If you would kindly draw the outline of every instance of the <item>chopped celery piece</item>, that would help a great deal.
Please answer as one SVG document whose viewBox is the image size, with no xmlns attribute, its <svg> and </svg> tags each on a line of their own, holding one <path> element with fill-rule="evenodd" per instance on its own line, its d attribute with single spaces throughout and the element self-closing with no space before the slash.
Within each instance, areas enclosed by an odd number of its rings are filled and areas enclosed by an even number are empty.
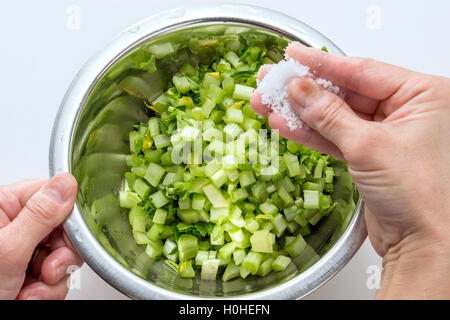
<svg viewBox="0 0 450 320">
<path fill-rule="evenodd" d="M 204 280 L 215 280 L 217 276 L 217 272 L 219 267 L 220 261 L 221 260 L 215 259 L 210 259 L 203 261 L 203 263 L 201 269 L 201 279 Z"/>
<path fill-rule="evenodd" d="M 285 247 L 286 252 L 293 258 L 297 257 L 306 247 L 307 245 L 305 241 L 302 236 L 302 235 L 299 234 L 295 239 L 287 245 Z"/>
<path fill-rule="evenodd" d="M 256 182 L 256 179 L 253 173 L 253 171 L 249 170 L 248 171 L 244 171 L 240 172 L 239 180 L 241 187 L 245 188 L 246 187 Z"/>
<path fill-rule="evenodd" d="M 228 206 L 228 202 L 226 200 L 223 196 L 220 190 L 215 187 L 214 185 L 210 184 L 209 184 L 205 186 L 204 185 L 203 190 L 208 199 L 212 204 L 214 208 L 223 208 Z"/>
<path fill-rule="evenodd" d="M 261 264 L 262 260 L 262 255 L 259 253 L 250 251 L 244 259 L 242 263 L 242 267 L 247 270 L 252 274 L 255 275 L 257 272 Z"/>
<path fill-rule="evenodd" d="M 286 256 L 280 255 L 276 257 L 271 266 L 273 270 L 277 272 L 285 270 L 287 267 L 291 262 L 292 261 L 291 258 L 290 258 Z"/>
<path fill-rule="evenodd" d="M 195 258 L 198 252 L 198 239 L 194 236 L 190 234 L 182 234 L 178 240 L 178 248 L 180 261 L 185 261 L 192 258 Z"/>
<path fill-rule="evenodd" d="M 228 179 L 232 182 L 237 181 L 239 178 L 239 171 L 237 169 L 233 169 L 231 170 L 227 170 L 226 172 Z"/>
<path fill-rule="evenodd" d="M 141 178 L 137 178 L 133 186 L 134 191 L 136 192 L 141 199 L 146 199 L 148 196 L 151 190 L 150 186 L 142 179 Z"/>
<path fill-rule="evenodd" d="M 238 243 L 244 241 L 245 237 L 243 232 L 242 229 L 238 228 L 231 230 L 228 233 L 230 237 L 232 240 L 233 241 Z"/>
<path fill-rule="evenodd" d="M 241 64 L 239 56 L 234 52 L 232 51 L 228 51 L 224 56 L 224 58 L 232 64 L 235 68 L 239 66 Z"/>
<path fill-rule="evenodd" d="M 255 89 L 252 87 L 247 86 L 239 84 L 236 84 L 234 88 L 233 96 L 231 96 L 235 99 L 240 100 L 250 101 L 250 98 L 252 94 Z"/>
<path fill-rule="evenodd" d="M 272 264 L 274 261 L 274 259 L 273 258 L 269 258 L 262 263 L 261 264 L 257 272 L 257 275 L 264 277 L 272 271 Z"/>
<path fill-rule="evenodd" d="M 311 233 L 311 229 L 309 225 L 307 224 L 304 225 L 306 226 L 302 226 L 299 230 L 299 233 L 304 237 L 310 234 Z"/>
<path fill-rule="evenodd" d="M 314 179 L 318 179 L 322 177 L 323 169 L 325 163 L 323 159 L 320 158 L 317 162 L 317 163 L 314 170 Z"/>
<path fill-rule="evenodd" d="M 307 209 L 319 209 L 319 191 L 315 190 L 305 190 L 303 191 L 304 195 L 304 208 Z"/>
<path fill-rule="evenodd" d="M 163 253 L 165 257 L 171 261 L 176 262 L 178 261 L 178 256 L 177 247 L 176 243 L 172 241 L 169 239 L 167 239 L 164 244 L 163 249 Z"/>
<path fill-rule="evenodd" d="M 248 230 L 249 232 L 253 233 L 259 229 L 259 225 L 257 221 L 255 219 L 249 218 L 251 219 L 245 219 L 245 223 L 244 228 Z"/>
<path fill-rule="evenodd" d="M 238 124 L 234 123 L 229 123 L 231 124 L 227 124 L 223 129 L 226 135 L 233 139 L 234 139 L 244 132 L 243 130 Z"/>
<path fill-rule="evenodd" d="M 232 255 L 233 255 L 233 259 L 235 264 L 239 266 L 242 262 L 244 259 L 246 255 L 246 253 L 245 249 L 239 248 L 235 250 Z"/>
<path fill-rule="evenodd" d="M 133 220 L 131 224 L 134 232 L 138 232 L 145 233 L 146 227 L 146 221 L 145 216 L 136 216 Z"/>
<path fill-rule="evenodd" d="M 208 99 L 206 99 L 206 100 L 202 106 L 200 107 L 203 109 L 203 113 L 205 118 L 208 118 L 215 107 L 216 105 L 216 103 Z"/>
<path fill-rule="evenodd" d="M 334 173 L 334 169 L 331 167 L 327 167 L 325 170 L 325 182 L 328 183 L 332 183 L 333 181 Z"/>
<path fill-rule="evenodd" d="M 148 238 L 153 241 L 156 241 L 161 239 L 163 237 L 161 237 L 164 232 L 164 224 L 154 223 L 151 227 L 147 233 Z"/>
<path fill-rule="evenodd" d="M 199 250 L 197 254 L 195 259 L 195 263 L 196 265 L 201 267 L 203 263 L 203 261 L 208 260 L 209 256 L 209 252 L 206 250 Z"/>
<path fill-rule="evenodd" d="M 147 244 L 146 251 L 147 255 L 151 257 L 154 260 L 158 260 L 161 258 L 163 251 L 163 245 L 161 241 L 151 241 L 149 242 L 151 243 Z"/>
<path fill-rule="evenodd" d="M 132 208 L 138 204 L 142 201 L 136 193 L 127 191 L 120 191 L 119 194 L 120 206 L 123 208 Z"/>
<path fill-rule="evenodd" d="M 206 199 L 203 195 L 199 194 L 195 194 L 193 197 L 192 202 L 192 208 L 196 210 L 202 210 L 204 207 Z"/>
<path fill-rule="evenodd" d="M 290 222 L 290 221 L 294 220 L 297 215 L 297 206 L 294 205 L 284 209 L 283 212 L 286 219 L 286 220 Z"/>
<path fill-rule="evenodd" d="M 159 149 L 167 147 L 171 144 L 170 138 L 167 135 L 163 134 L 159 134 L 153 138 L 154 140 L 155 146 Z"/>
<path fill-rule="evenodd" d="M 189 198 L 183 200 L 179 200 L 179 209 L 190 209 L 191 207 L 191 199 Z"/>
<path fill-rule="evenodd" d="M 233 191 L 231 195 L 232 201 L 233 202 L 235 202 L 247 199 L 249 195 L 248 194 L 247 190 L 244 188 L 239 188 L 234 190 Z"/>
<path fill-rule="evenodd" d="M 164 195 L 160 189 L 159 191 L 158 191 L 150 196 L 151 199 L 156 208 L 160 208 L 164 206 L 169 203 L 169 201 Z"/>
<path fill-rule="evenodd" d="M 148 244 L 150 243 L 150 239 L 146 236 L 146 234 L 142 232 L 138 232 L 133 230 L 133 236 L 135 240 L 136 244 L 141 245 Z"/>
<path fill-rule="evenodd" d="M 160 224 L 164 224 L 167 217 L 167 210 L 163 209 L 157 209 L 154 214 L 153 220 L 151 220 L 155 223 Z"/>
<path fill-rule="evenodd" d="M 213 222 L 217 223 L 224 220 L 224 219 L 228 217 L 229 213 L 229 208 L 227 207 L 220 208 L 216 208 L 212 207 L 210 211 L 210 221 Z"/>
<path fill-rule="evenodd" d="M 273 251 L 273 239 L 269 231 L 270 230 L 258 230 L 260 231 L 255 231 L 250 238 L 251 246 L 252 246 L 252 250 L 256 252 L 268 253 L 272 253 Z"/>
<path fill-rule="evenodd" d="M 202 135 L 203 139 L 203 140 L 211 142 L 213 140 L 218 139 L 222 139 L 223 135 L 221 131 L 215 128 L 211 127 L 204 131 Z"/>
<path fill-rule="evenodd" d="M 224 120 L 227 122 L 234 122 L 239 124 L 243 122 L 243 115 L 242 110 L 238 109 L 230 108 L 228 108 L 225 114 L 225 116 Z"/>
<path fill-rule="evenodd" d="M 224 231 L 220 225 L 216 225 L 213 229 L 210 238 L 211 245 L 223 245 L 224 243 Z"/>
<path fill-rule="evenodd" d="M 149 133 L 151 137 L 154 137 L 160 134 L 160 127 L 158 118 L 154 117 L 155 118 L 151 118 L 148 122 Z"/>
<path fill-rule="evenodd" d="M 157 59 L 160 59 L 172 54 L 176 51 L 170 42 L 165 42 L 167 43 L 159 44 L 154 44 L 147 48 L 148 52 L 149 52 L 154 55 Z"/>
<path fill-rule="evenodd" d="M 228 181 L 228 177 L 226 173 L 223 169 L 221 169 L 219 170 L 211 176 L 211 180 L 217 188 L 219 188 Z"/>
<path fill-rule="evenodd" d="M 226 261 L 230 260 L 233 253 L 236 248 L 237 244 L 234 242 L 230 242 L 226 244 L 219 250 L 219 258 L 224 261 Z"/>
<path fill-rule="evenodd" d="M 172 79 L 173 82 L 179 93 L 184 93 L 188 92 L 191 88 L 188 80 L 186 77 L 174 76 Z"/>
<path fill-rule="evenodd" d="M 222 82 L 222 87 L 226 95 L 231 96 L 234 90 L 235 83 L 233 78 L 229 77 L 226 77 Z"/>
<path fill-rule="evenodd" d="M 228 264 L 223 274 L 222 279 L 224 281 L 228 281 L 239 276 L 240 276 L 240 270 L 239 266 L 238 266 L 232 262 Z"/>
<path fill-rule="evenodd" d="M 284 161 L 287 167 L 289 174 L 290 178 L 291 177 L 297 176 L 301 174 L 301 170 L 299 162 L 297 156 L 294 155 L 289 153 L 285 153 L 287 154 L 284 154 Z"/>
<path fill-rule="evenodd" d="M 154 150 L 149 150 L 146 152 L 145 153 L 145 160 L 146 160 L 150 162 L 157 163 L 159 162 L 162 154 L 163 153 L 161 149 L 158 149 Z"/>
<path fill-rule="evenodd" d="M 259 207 L 261 211 L 265 214 L 270 215 L 274 215 L 278 212 L 278 208 L 274 205 L 273 204 L 268 202 L 263 202 Z"/>
<path fill-rule="evenodd" d="M 157 187 L 160 181 L 164 175 L 166 171 L 164 168 L 159 165 L 154 163 L 150 163 L 147 170 L 145 175 L 145 179 L 154 187 Z"/>
<path fill-rule="evenodd" d="M 287 228 L 291 234 L 295 234 L 294 233 L 299 227 L 299 226 L 295 221 L 291 221 L 287 223 Z"/>
<path fill-rule="evenodd" d="M 177 215 L 179 219 L 188 224 L 196 223 L 200 221 L 200 215 L 196 210 L 190 209 L 182 209 L 178 208 L 177 211 Z"/>
<path fill-rule="evenodd" d="M 287 227 L 288 224 L 287 223 L 286 219 L 281 214 L 277 214 L 272 221 L 273 226 L 274 224 L 274 229 L 275 229 L 277 233 L 277 237 L 280 237 L 283 233 Z"/>
<path fill-rule="evenodd" d="M 291 195 L 290 195 L 282 186 L 278 192 L 278 195 L 286 206 L 289 205 L 293 204 L 293 199 Z"/>
<path fill-rule="evenodd" d="M 323 215 L 321 212 L 317 212 L 313 217 L 309 219 L 309 223 L 314 226 L 322 219 Z"/>
<path fill-rule="evenodd" d="M 192 261 L 185 261 L 181 263 L 179 267 L 179 273 L 181 277 L 186 278 L 192 278 L 195 276 L 195 272 L 192 265 Z"/>
<path fill-rule="evenodd" d="M 240 274 L 241 278 L 245 279 L 250 273 L 250 270 L 247 268 L 243 266 L 242 265 L 241 263 L 240 270 Z"/>
</svg>

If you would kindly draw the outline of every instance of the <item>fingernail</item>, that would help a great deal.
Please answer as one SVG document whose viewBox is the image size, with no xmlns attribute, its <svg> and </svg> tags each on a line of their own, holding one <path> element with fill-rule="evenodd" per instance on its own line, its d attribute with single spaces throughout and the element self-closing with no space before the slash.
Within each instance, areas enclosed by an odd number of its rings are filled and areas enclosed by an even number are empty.
<svg viewBox="0 0 450 320">
<path fill-rule="evenodd" d="M 27 297 L 26 300 L 42 300 L 42 297 L 37 295 L 34 295 Z"/>
<path fill-rule="evenodd" d="M 309 79 L 304 79 L 296 78 L 291 81 L 289 85 L 289 96 L 293 101 L 296 107 L 303 108 L 308 108 L 312 103 L 315 100 L 323 94 L 319 86 Z"/>
<path fill-rule="evenodd" d="M 52 262 L 52 266 L 54 271 L 54 279 L 58 280 L 57 281 L 63 277 L 66 272 L 67 268 L 67 266 L 63 263 L 62 263 L 58 260 L 56 260 Z"/>
<path fill-rule="evenodd" d="M 57 202 L 62 203 L 66 202 L 71 196 L 73 192 L 73 186 L 70 180 L 67 179 L 65 175 L 58 175 L 53 177 L 47 185 L 43 187 L 42 192 L 47 196 Z"/>
</svg>

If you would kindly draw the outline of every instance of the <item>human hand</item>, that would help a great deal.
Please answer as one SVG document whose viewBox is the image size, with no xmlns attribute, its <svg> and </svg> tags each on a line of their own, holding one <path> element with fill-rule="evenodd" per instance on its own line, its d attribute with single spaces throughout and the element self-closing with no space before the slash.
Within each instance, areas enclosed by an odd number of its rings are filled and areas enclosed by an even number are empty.
<svg viewBox="0 0 450 320">
<path fill-rule="evenodd" d="M 288 56 L 311 68 L 317 76 L 327 79 L 346 91 L 345 100 L 321 88 L 311 79 L 295 79 L 290 82 L 288 90 L 293 109 L 307 125 L 294 131 L 289 131 L 286 121 L 280 116 L 270 112 L 270 108 L 262 103 L 260 93 L 256 90 L 250 101 L 255 111 L 269 117 L 269 124 L 283 136 L 322 152 L 331 154 L 347 162 L 349 170 L 366 204 L 365 217 L 370 240 L 377 253 L 384 257 L 384 264 L 393 263 L 403 257 L 429 257 L 428 263 L 436 266 L 438 257 L 444 266 L 446 280 L 450 266 L 449 232 L 450 226 L 450 79 L 418 73 L 369 59 L 336 56 L 313 48 L 308 48 L 298 44 L 291 44 L 286 51 Z M 260 79 L 268 72 L 264 67 L 259 74 Z M 411 264 L 417 263 L 417 259 L 411 259 Z M 410 266 L 410 272 L 416 268 Z"/>
<path fill-rule="evenodd" d="M 66 269 L 72 265 L 82 265 L 82 260 L 72 247 L 62 230 L 58 226 L 65 220 L 72 210 L 77 192 L 77 182 L 70 174 L 60 174 L 49 180 L 30 180 L 0 187 L 0 299 L 64 299 L 68 290 L 66 282 L 67 278 Z M 39 246 L 40 250 L 34 251 Z"/>
</svg>

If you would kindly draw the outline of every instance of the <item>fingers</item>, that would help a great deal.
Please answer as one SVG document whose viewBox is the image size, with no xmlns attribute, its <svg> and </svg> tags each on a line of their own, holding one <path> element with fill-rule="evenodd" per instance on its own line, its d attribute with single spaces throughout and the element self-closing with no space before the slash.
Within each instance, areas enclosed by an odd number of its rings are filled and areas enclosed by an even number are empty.
<svg viewBox="0 0 450 320">
<path fill-rule="evenodd" d="M 69 174 L 59 174 L 53 178 L 47 183 L 26 202 L 25 206 L 13 221 L 4 229 L 11 245 L 14 246 L 15 255 L 26 262 L 30 259 L 32 253 L 41 240 L 66 219 L 73 207 L 77 191 L 77 184 L 75 178 Z"/>
<path fill-rule="evenodd" d="M 67 273 L 68 268 L 71 266 L 81 266 L 83 262 L 82 258 L 76 253 L 72 250 L 65 246 L 59 248 L 52 252 L 42 264 L 41 273 L 41 278 L 45 283 L 50 284 L 55 284 L 59 282 Z"/>
<path fill-rule="evenodd" d="M 63 230 L 59 229 L 56 229 L 50 234 L 48 242 L 49 249 L 53 252 L 59 248 L 66 246 L 66 243 L 63 236 Z"/>
<path fill-rule="evenodd" d="M 337 146 L 343 152 L 344 158 L 349 145 L 357 139 L 357 135 L 363 131 L 367 127 L 370 122 L 365 121 L 356 115 L 344 101 L 334 94 L 321 88 L 312 79 L 296 78 L 290 82 L 288 89 L 289 97 L 291 101 L 291 105 L 294 110 L 306 124 L 312 128 L 325 138 Z"/>
<path fill-rule="evenodd" d="M 380 101 L 359 94 L 351 91 L 347 91 L 345 95 L 345 100 L 348 105 L 354 110 L 356 114 L 362 114 L 370 116 L 371 119 L 373 116 L 377 110 L 378 106 L 380 105 Z"/>
<path fill-rule="evenodd" d="M 46 247 L 41 247 L 36 253 L 34 257 L 32 257 L 31 264 L 31 275 L 36 278 L 38 278 L 41 273 L 42 266 L 44 262 L 49 255 L 50 254 L 50 250 Z"/>
<path fill-rule="evenodd" d="M 321 50 L 304 46 L 296 43 L 289 45 L 286 49 L 286 54 L 290 57 L 307 66 L 318 76 L 327 79 L 337 85 L 373 99 L 380 100 L 386 99 L 397 91 L 406 82 L 413 72 L 405 69 L 384 63 L 369 59 L 350 57 L 344 57 L 325 52 Z"/>
<path fill-rule="evenodd" d="M 280 135 L 286 138 L 306 146 L 320 152 L 329 154 L 341 160 L 344 160 L 343 156 L 339 149 L 332 143 L 324 138 L 317 132 L 310 128 L 304 125 L 302 127 L 292 131 L 288 128 L 286 120 L 279 115 L 272 112 L 269 116 L 269 123 L 272 129 L 278 129 Z"/>
<path fill-rule="evenodd" d="M 6 186 L 0 186 L 0 212 L 2 211 L 6 214 L 10 221 L 14 219 L 21 210 L 25 204 L 33 194 L 37 192 L 47 181 L 46 179 L 36 179 L 32 180 L 28 180 L 16 183 Z M 2 219 L 0 217 L 0 224 Z"/>
<path fill-rule="evenodd" d="M 255 90 L 251 97 L 250 102 L 251 105 L 255 112 L 262 116 L 267 117 L 269 114 L 271 110 L 270 106 L 266 104 L 263 104 L 261 100 L 261 95 L 259 91 Z"/>
<path fill-rule="evenodd" d="M 68 292 L 67 277 L 65 277 L 54 285 L 50 285 L 45 283 L 41 281 L 35 282 L 23 288 L 17 297 L 18 300 L 64 300 Z"/>
<path fill-rule="evenodd" d="M 255 112 L 265 117 L 267 117 L 270 111 L 270 106 L 266 104 L 263 104 L 261 100 L 261 95 L 259 91 L 255 90 L 251 97 L 250 103 Z M 259 68 L 258 75 L 257 74 L 258 81 L 261 81 L 267 74 L 270 71 L 271 65 L 264 65 Z"/>
<path fill-rule="evenodd" d="M 0 210 L 0 229 L 9 224 L 10 222 L 10 220 L 6 213 L 1 209 Z"/>
<path fill-rule="evenodd" d="M 263 65 L 259 68 L 257 76 L 257 79 L 260 81 L 265 77 L 270 70 L 272 66 L 273 65 L 267 64 L 265 65 Z"/>
</svg>

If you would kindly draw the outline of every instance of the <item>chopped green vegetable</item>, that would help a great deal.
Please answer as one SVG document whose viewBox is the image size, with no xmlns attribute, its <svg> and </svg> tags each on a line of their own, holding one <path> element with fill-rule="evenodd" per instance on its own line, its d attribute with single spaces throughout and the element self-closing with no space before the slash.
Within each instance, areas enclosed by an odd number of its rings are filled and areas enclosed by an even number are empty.
<svg viewBox="0 0 450 320">
<path fill-rule="evenodd" d="M 199 277 L 204 280 L 214 280 L 221 277 L 223 281 L 252 276 L 264 277 L 270 273 L 285 270 L 294 258 L 299 256 L 307 246 L 308 236 L 322 224 L 322 220 L 334 211 L 341 212 L 350 207 L 347 196 L 353 185 L 350 177 L 337 160 L 279 136 L 271 130 L 267 120 L 259 117 L 253 110 L 249 101 L 255 89 L 258 69 L 263 63 L 275 63 L 284 57 L 282 53 L 287 41 L 265 34 L 256 33 L 230 27 L 228 32 L 210 35 L 194 33 L 185 40 L 153 43 L 133 53 L 113 75 L 120 93 L 142 102 L 142 110 L 150 119 L 135 124 L 133 131 L 124 134 L 129 143 L 129 155 L 125 155 L 125 162 L 129 169 L 125 176 L 124 188 L 118 192 L 119 205 L 129 211 L 129 221 L 136 244 L 142 246 L 151 260 L 164 258 L 167 268 L 185 278 Z"/>
</svg>

